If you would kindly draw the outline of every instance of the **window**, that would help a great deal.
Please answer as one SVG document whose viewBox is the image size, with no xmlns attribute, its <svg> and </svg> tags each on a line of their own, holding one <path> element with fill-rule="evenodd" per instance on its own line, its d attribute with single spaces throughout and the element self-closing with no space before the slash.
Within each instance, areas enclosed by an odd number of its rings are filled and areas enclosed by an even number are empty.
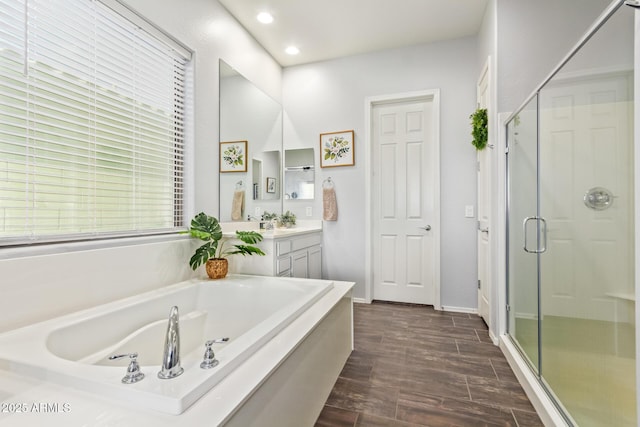
<svg viewBox="0 0 640 427">
<path fill-rule="evenodd" d="M 88 0 L 0 0 L 0 244 L 79 239 L 117 235 L 131 235 L 173 231 L 183 225 L 183 190 L 186 88 L 189 84 L 189 52 L 168 39 L 131 22 L 100 2 Z"/>
</svg>

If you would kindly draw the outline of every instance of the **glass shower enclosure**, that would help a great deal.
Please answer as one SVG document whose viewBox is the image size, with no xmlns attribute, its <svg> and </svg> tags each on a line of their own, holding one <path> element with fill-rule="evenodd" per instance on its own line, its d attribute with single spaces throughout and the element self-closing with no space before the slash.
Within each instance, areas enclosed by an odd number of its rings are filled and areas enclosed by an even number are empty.
<svg viewBox="0 0 640 427">
<path fill-rule="evenodd" d="M 542 385 L 570 424 L 582 426 L 636 426 L 634 215 L 633 75 L 634 71 L 634 14 L 621 3 L 609 10 L 601 25 L 594 26 L 592 35 L 583 42 L 507 122 L 508 244 L 507 254 L 508 334 Z"/>
</svg>

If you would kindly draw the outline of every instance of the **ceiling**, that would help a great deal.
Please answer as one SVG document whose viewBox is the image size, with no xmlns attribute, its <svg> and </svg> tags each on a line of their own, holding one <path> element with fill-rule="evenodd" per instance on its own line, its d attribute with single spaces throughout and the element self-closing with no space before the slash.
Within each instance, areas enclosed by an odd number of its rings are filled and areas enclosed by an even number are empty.
<svg viewBox="0 0 640 427">
<path fill-rule="evenodd" d="M 284 67 L 380 50 L 470 36 L 478 33 L 488 0 L 218 0 L 278 62 Z M 271 13 L 275 19 L 270 25 L 257 22 L 256 15 L 264 11 Z M 301 49 L 298 55 L 287 55 L 284 50 L 292 44 Z"/>
</svg>

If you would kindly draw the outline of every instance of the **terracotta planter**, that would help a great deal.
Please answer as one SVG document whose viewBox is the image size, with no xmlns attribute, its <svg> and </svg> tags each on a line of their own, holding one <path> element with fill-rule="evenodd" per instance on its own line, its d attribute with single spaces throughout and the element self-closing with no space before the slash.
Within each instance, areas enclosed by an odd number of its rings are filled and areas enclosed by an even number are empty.
<svg viewBox="0 0 640 427">
<path fill-rule="evenodd" d="M 206 266 L 206 271 L 208 275 L 211 279 L 218 279 L 226 277 L 228 270 L 228 260 L 224 258 L 215 258 L 213 259 L 209 259 L 206 263 L 205 268 Z"/>
</svg>

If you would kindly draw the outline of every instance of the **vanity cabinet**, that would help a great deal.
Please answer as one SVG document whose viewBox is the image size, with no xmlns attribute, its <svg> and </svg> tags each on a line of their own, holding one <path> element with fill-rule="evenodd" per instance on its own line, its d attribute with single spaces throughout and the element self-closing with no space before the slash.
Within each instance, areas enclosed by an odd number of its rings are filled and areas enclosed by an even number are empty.
<svg viewBox="0 0 640 427">
<path fill-rule="evenodd" d="M 282 239 L 275 240 L 276 268 L 276 275 L 283 276 L 305 278 L 321 279 L 321 246 L 322 234 L 318 232 Z"/>
<path fill-rule="evenodd" d="M 259 245 L 267 256 L 255 256 L 247 257 L 237 256 L 229 258 L 230 266 L 230 271 L 234 273 L 289 277 L 322 279 L 322 231 L 317 231 L 286 234 L 285 236 L 266 236 Z"/>
</svg>

